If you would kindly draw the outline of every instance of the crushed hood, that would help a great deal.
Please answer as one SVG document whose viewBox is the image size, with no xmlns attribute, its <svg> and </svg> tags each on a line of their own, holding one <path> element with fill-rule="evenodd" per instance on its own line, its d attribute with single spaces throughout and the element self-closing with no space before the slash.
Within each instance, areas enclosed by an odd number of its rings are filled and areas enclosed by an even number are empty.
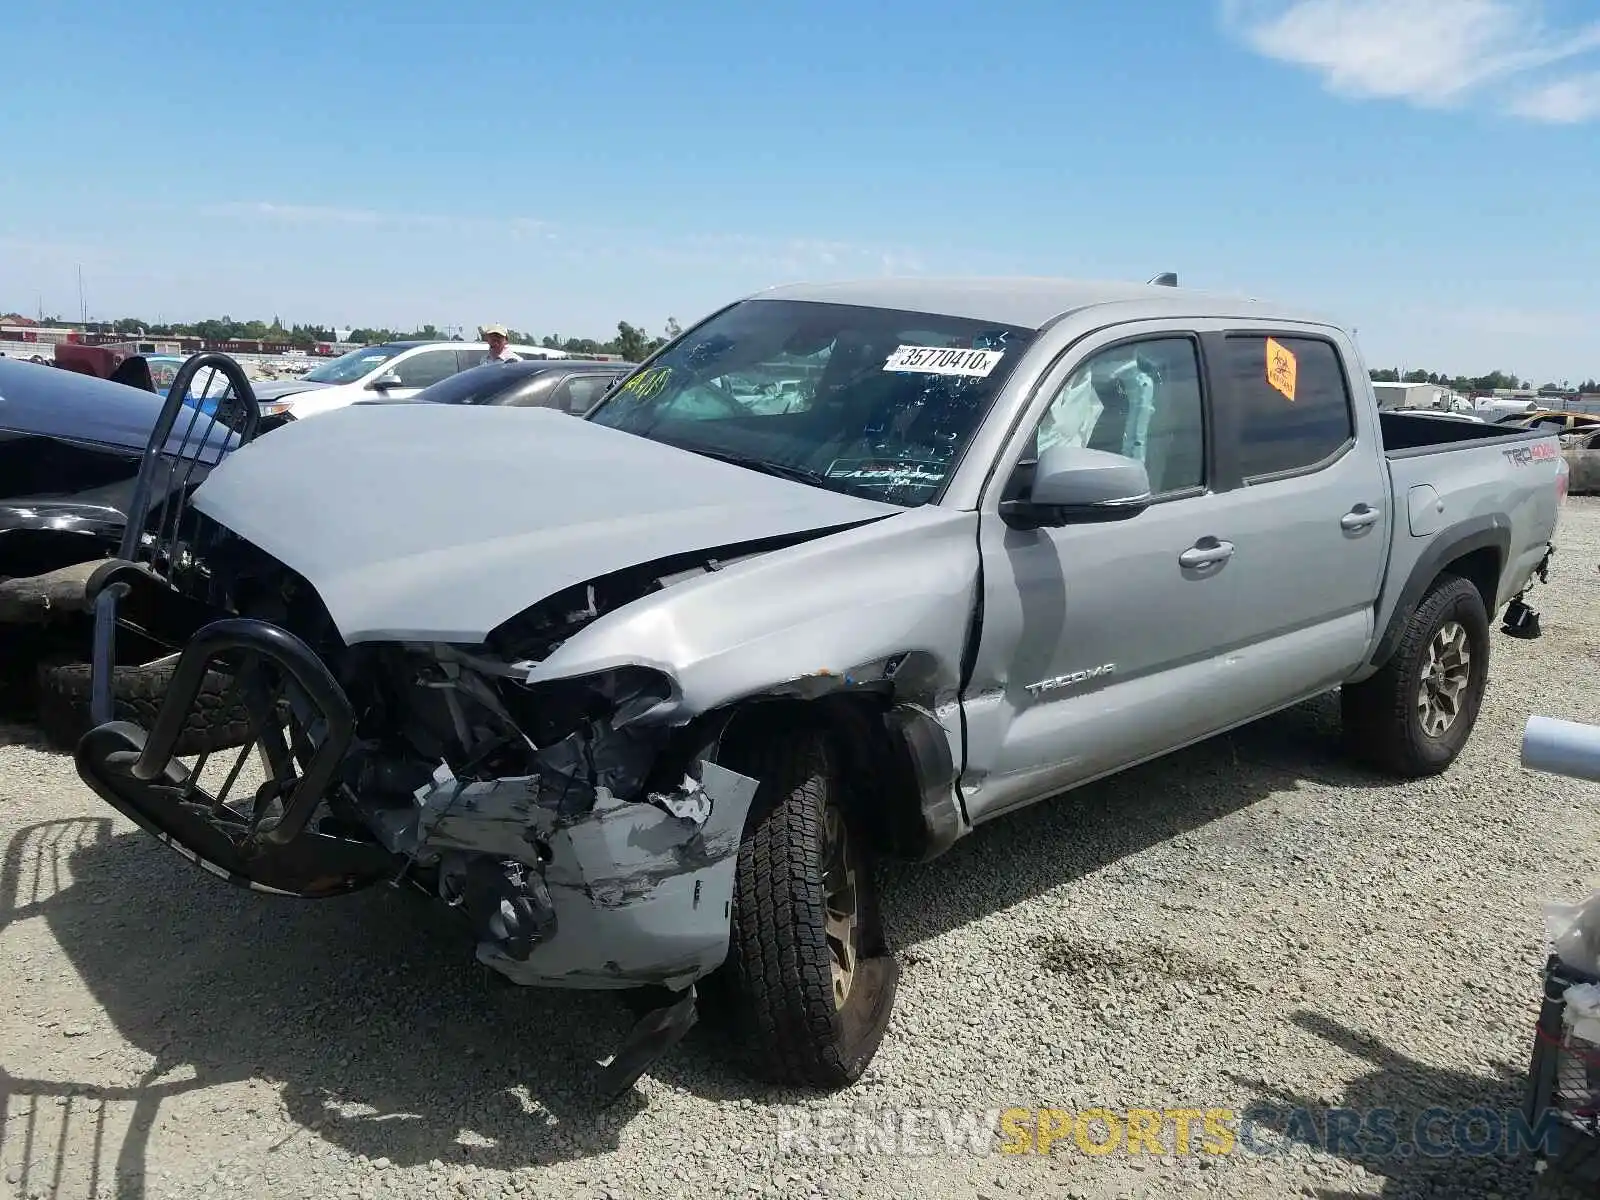
<svg viewBox="0 0 1600 1200">
<path fill-rule="evenodd" d="M 478 642 L 503 621 L 559 590 L 617 570 L 679 554 L 854 524 L 898 513 L 900 508 L 758 473 L 546 409 L 431 405 L 353 405 L 285 427 L 234 452 L 195 493 L 194 506 L 303 576 L 317 591 L 346 642 L 403 639 Z"/>
</svg>

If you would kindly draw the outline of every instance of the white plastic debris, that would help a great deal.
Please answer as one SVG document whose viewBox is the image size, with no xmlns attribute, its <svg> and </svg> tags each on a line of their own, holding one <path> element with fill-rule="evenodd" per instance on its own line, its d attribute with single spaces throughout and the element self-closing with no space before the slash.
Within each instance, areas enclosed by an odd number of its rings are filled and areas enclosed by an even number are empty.
<svg viewBox="0 0 1600 1200">
<path fill-rule="evenodd" d="M 1600 975 L 1600 891 L 1593 891 L 1582 901 L 1575 904 L 1548 902 L 1544 907 L 1546 925 L 1554 954 L 1567 966 L 1590 975 Z"/>
<path fill-rule="evenodd" d="M 702 826 L 709 818 L 713 807 L 711 797 L 705 793 L 702 783 L 687 775 L 676 794 L 652 793 L 651 798 L 673 816 Z"/>
<path fill-rule="evenodd" d="M 1572 985 L 1563 992 L 1563 1023 L 1573 1036 L 1593 1045 L 1600 1045 L 1600 984 L 1586 984 Z"/>
</svg>

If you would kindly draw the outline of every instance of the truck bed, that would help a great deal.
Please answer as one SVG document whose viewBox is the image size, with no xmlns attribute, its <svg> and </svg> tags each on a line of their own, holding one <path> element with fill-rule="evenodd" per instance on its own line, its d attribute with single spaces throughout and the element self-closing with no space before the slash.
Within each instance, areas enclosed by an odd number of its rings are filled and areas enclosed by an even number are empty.
<svg viewBox="0 0 1600 1200">
<path fill-rule="evenodd" d="M 1524 587 L 1544 556 L 1558 516 L 1557 477 L 1563 466 L 1559 440 L 1552 430 L 1513 428 L 1433 417 L 1381 412 L 1380 423 L 1394 506 L 1390 560 L 1377 614 L 1378 628 L 1385 629 L 1394 613 L 1415 603 L 1419 597 L 1406 591 L 1466 553 L 1468 566 L 1461 567 L 1482 589 L 1491 616 Z"/>
<path fill-rule="evenodd" d="M 1381 437 L 1386 454 L 1391 458 L 1407 457 L 1492 441 L 1513 442 L 1531 440 L 1548 435 L 1535 430 L 1466 421 L 1431 414 L 1422 409 L 1412 413 L 1385 410 L 1379 413 Z"/>
</svg>

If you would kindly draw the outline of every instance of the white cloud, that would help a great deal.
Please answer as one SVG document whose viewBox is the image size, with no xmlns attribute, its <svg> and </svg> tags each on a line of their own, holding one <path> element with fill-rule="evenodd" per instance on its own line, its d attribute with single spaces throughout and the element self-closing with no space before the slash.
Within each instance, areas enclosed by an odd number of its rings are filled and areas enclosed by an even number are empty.
<svg viewBox="0 0 1600 1200">
<path fill-rule="evenodd" d="M 250 201 L 210 205 L 201 210 L 201 215 L 213 218 L 262 221 L 303 226 L 361 226 L 378 229 L 429 229 L 467 232 L 499 229 L 514 232 L 541 231 L 549 227 L 547 222 L 527 216 L 485 218 L 397 212 L 373 209 L 279 203 L 268 201 Z"/>
<path fill-rule="evenodd" d="M 1463 308 L 1430 308 L 1424 311 L 1436 322 L 1478 336 L 1525 340 L 1555 339 L 1585 347 L 1595 328 L 1600 325 L 1600 314 L 1562 309 L 1542 310 L 1488 306 Z M 1424 310 L 1416 310 L 1414 315 L 1423 316 Z"/>
<path fill-rule="evenodd" d="M 1401 100 L 1429 108 L 1452 108 L 1482 96 L 1523 118 L 1549 122 L 1574 122 L 1600 116 L 1600 97 L 1594 75 L 1549 78 L 1552 69 L 1600 50 L 1600 22 L 1562 28 L 1549 22 L 1542 0 L 1221 0 L 1225 21 L 1246 44 L 1264 56 L 1310 69 L 1336 94 L 1352 97 Z"/>
<path fill-rule="evenodd" d="M 922 270 L 922 257 L 914 251 L 814 238 L 777 238 L 738 234 L 701 234 L 659 239 L 652 235 L 635 233 L 623 238 L 624 243 L 634 243 L 629 250 L 655 263 L 688 266 L 706 263 L 782 276 L 786 278 L 916 273 Z"/>
<path fill-rule="evenodd" d="M 1574 383 L 1600 373 L 1600 346 L 1592 333 L 1600 324 L 1600 313 L 1588 305 L 1543 309 L 1496 305 L 1405 304 L 1394 306 L 1376 304 L 1367 309 L 1358 323 L 1365 357 L 1373 368 L 1400 365 L 1476 376 L 1494 370 L 1516 372 L 1536 385 L 1570 378 Z"/>
<path fill-rule="evenodd" d="M 558 243 L 564 254 L 596 258 L 645 260 L 655 265 L 691 268 L 709 265 L 794 277 L 914 273 L 922 270 L 922 256 L 911 250 L 805 237 L 765 237 L 734 233 L 696 234 L 662 234 L 646 230 L 564 226 L 528 217 L 458 217 L 258 200 L 211 205 L 201 209 L 202 216 L 239 223 L 291 225 L 302 228 L 331 227 L 511 235 L 538 232 L 544 244 Z"/>
<path fill-rule="evenodd" d="M 209 206 L 201 212 L 205 217 L 238 218 L 252 217 L 289 223 L 318 224 L 347 224 L 376 225 L 384 222 L 387 216 L 375 210 L 361 209 L 345 209 L 327 206 L 287 205 L 260 201 L 231 203 Z"/>
<path fill-rule="evenodd" d="M 1512 100 L 1511 111 L 1520 116 L 1547 123 L 1576 124 L 1600 118 L 1600 71 L 1561 80 L 1532 88 L 1519 94 Z"/>
</svg>

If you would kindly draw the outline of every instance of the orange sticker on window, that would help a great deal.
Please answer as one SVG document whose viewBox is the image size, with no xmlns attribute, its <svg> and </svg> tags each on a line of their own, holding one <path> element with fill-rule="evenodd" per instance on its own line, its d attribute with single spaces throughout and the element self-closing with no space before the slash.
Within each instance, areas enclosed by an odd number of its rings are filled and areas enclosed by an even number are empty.
<svg viewBox="0 0 1600 1200">
<path fill-rule="evenodd" d="M 1296 399 L 1297 361 L 1295 355 L 1287 348 L 1269 336 L 1266 341 L 1266 373 L 1269 384 L 1292 402 Z"/>
</svg>

